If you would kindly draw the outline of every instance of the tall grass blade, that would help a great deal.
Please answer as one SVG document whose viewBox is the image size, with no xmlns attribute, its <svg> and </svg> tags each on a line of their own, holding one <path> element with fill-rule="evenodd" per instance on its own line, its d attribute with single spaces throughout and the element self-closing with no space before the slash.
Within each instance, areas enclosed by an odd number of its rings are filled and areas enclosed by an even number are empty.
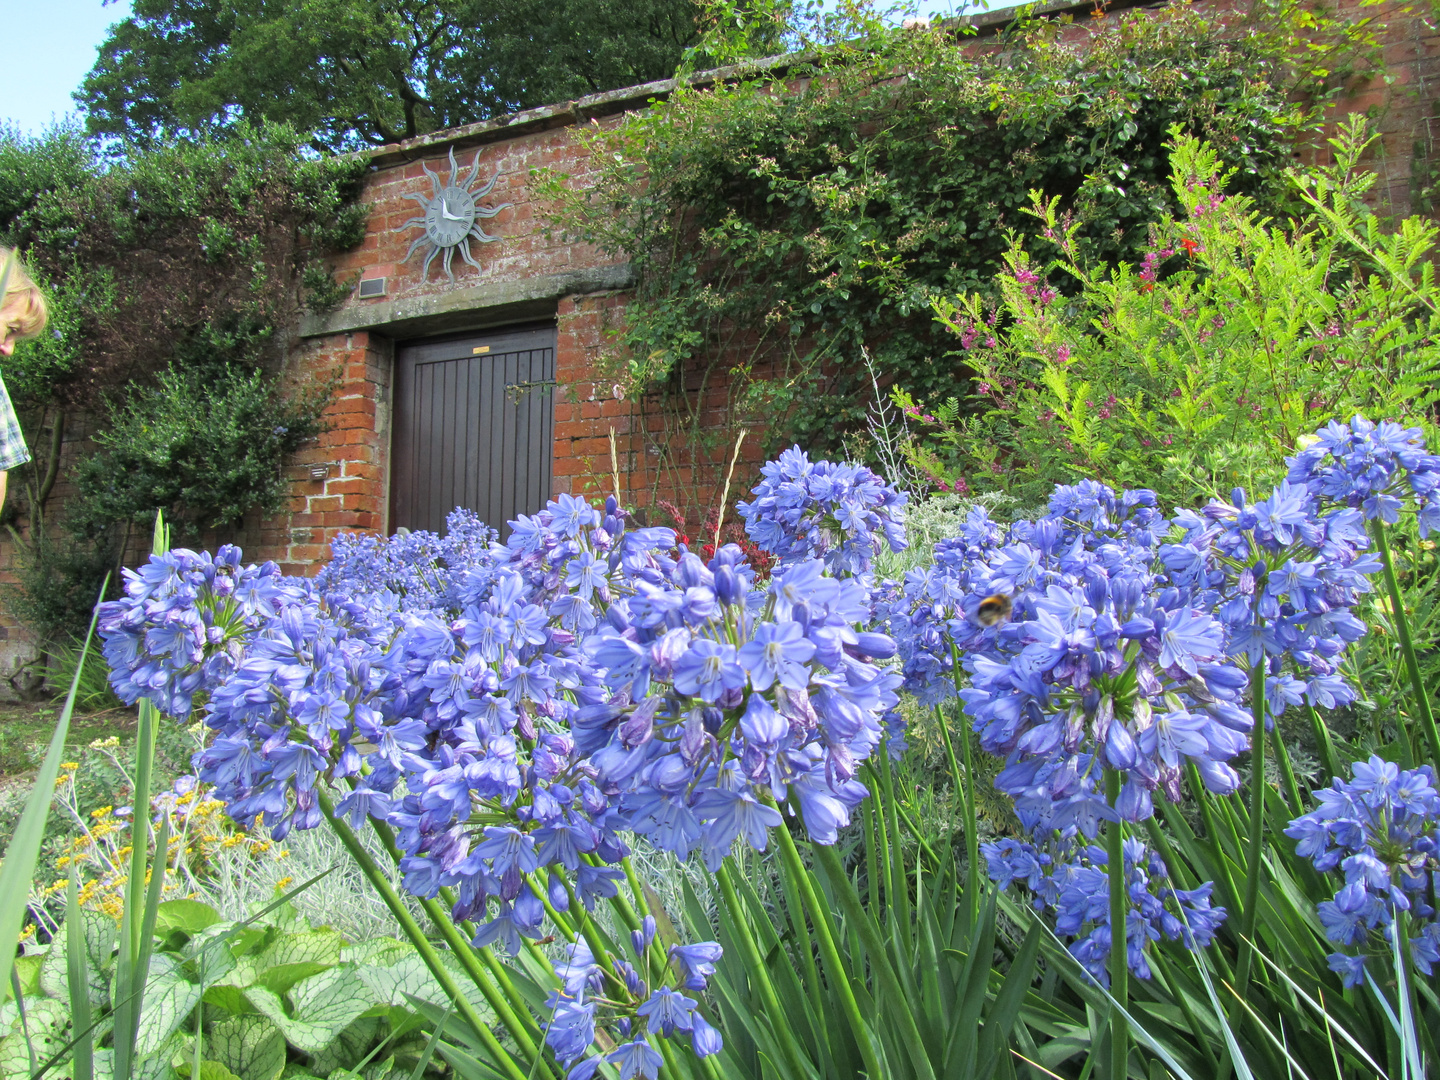
<svg viewBox="0 0 1440 1080">
<path fill-rule="evenodd" d="M 67 983 L 72 1029 L 81 1032 L 73 1050 L 72 1080 L 92 1080 L 94 1072 L 94 1051 L 86 956 L 86 938 L 83 915 L 78 898 L 77 872 L 72 860 L 67 890 L 66 923 Z"/>
<path fill-rule="evenodd" d="M 1410 1075 L 1418 1080 L 1426 1075 L 1419 1050 L 1417 1029 L 1409 991 L 1409 977 L 1402 950 L 1402 938 L 1406 935 L 1401 921 L 1403 914 L 1397 911 L 1394 931 L 1391 935 L 1392 958 L 1397 979 L 1397 999 L 1400 1017 L 1400 1036 L 1405 1063 Z"/>
<path fill-rule="evenodd" d="M 34 785 L 0 864 L 0 985 L 9 984 L 14 966 L 15 954 L 51 806 L 76 698 L 79 669 L 77 665 L 76 678 L 71 685 Z M 94 633 L 96 616 L 92 616 L 89 632 L 82 650 L 82 663 Z M 99 597 L 108 585 L 108 575 Z"/>
<path fill-rule="evenodd" d="M 1081 968 L 1079 977 L 1088 980 L 1089 985 L 1100 992 L 1109 1003 L 1111 1009 L 1115 1009 L 1124 1017 L 1129 1031 L 1137 1041 L 1141 1042 L 1161 1059 L 1177 1080 L 1196 1080 L 1160 1042 L 1110 994 L 1108 990 Z M 1010 913 L 1025 911 L 1033 924 L 1040 926 L 1058 952 L 1054 958 L 1062 962 L 1071 955 L 1064 944 L 1046 923 L 1024 908 L 1014 907 Z M 1086 1061 L 1086 1073 L 1094 1064 L 1096 1059 L 1093 1055 Z"/>
</svg>

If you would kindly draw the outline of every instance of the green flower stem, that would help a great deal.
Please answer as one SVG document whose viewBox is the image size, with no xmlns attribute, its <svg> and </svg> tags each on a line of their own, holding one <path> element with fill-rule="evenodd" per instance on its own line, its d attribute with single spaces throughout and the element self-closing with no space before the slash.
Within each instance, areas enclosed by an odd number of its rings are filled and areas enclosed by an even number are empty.
<svg viewBox="0 0 1440 1080">
<path fill-rule="evenodd" d="M 1240 957 L 1236 975 L 1236 996 L 1243 1000 L 1247 991 L 1251 967 L 1258 945 L 1254 938 L 1258 917 L 1259 890 L 1264 867 L 1262 858 L 1265 826 L 1265 799 L 1267 784 L 1265 777 L 1265 728 L 1266 708 L 1265 685 L 1265 664 L 1263 658 L 1251 667 L 1252 740 L 1250 769 L 1251 773 L 1251 802 L 1249 816 L 1245 892 L 1242 910 Z"/>
<path fill-rule="evenodd" d="M 1326 769 L 1332 779 L 1341 775 L 1339 760 L 1329 731 L 1314 706 L 1307 703 L 1306 708 L 1316 742 Z"/>
<path fill-rule="evenodd" d="M 1219 828 L 1208 793 L 1199 777 L 1197 767 L 1188 763 L 1186 767 L 1192 795 L 1200 809 L 1205 835 L 1204 840 L 1214 862 L 1214 871 L 1221 889 L 1224 903 L 1232 911 L 1239 909 L 1240 895 L 1231 872 L 1230 864 L 1220 841 Z M 1165 810 L 1168 822 L 1172 814 L 1179 815 L 1172 806 L 1166 803 Z"/>
<path fill-rule="evenodd" d="M 924 838 L 923 834 L 916 821 L 912 818 L 907 810 L 896 800 L 895 809 L 899 820 L 903 822 L 917 843 L 921 852 L 925 855 L 935 873 L 939 873 L 943 864 L 940 857 Z M 889 843 L 884 840 L 884 818 L 880 815 L 875 815 L 875 819 L 879 824 L 880 834 L 882 842 Z M 870 771 L 870 766 L 867 762 L 864 768 Z"/>
<path fill-rule="evenodd" d="M 823 1025 L 826 1012 L 824 1008 L 822 986 L 802 903 L 789 876 L 781 874 L 780 879 L 781 888 L 784 895 L 788 917 L 795 930 L 798 943 L 798 950 L 804 969 L 804 980 L 807 987 L 816 1024 Z M 828 1063 L 828 1047 L 820 1031 L 816 1030 L 816 1044 L 823 1064 Z"/>
<path fill-rule="evenodd" d="M 870 906 L 873 910 L 880 911 L 880 890 L 878 857 L 879 843 L 879 835 L 876 823 L 876 816 L 870 803 L 868 799 L 861 804 L 862 820 L 866 841 L 866 872 Z"/>
<path fill-rule="evenodd" d="M 1124 827 L 1121 821 L 1106 822 L 1107 871 L 1109 886 L 1110 923 L 1112 940 L 1109 966 L 1111 995 L 1121 1008 L 1112 1008 L 1110 1022 L 1110 1080 L 1126 1080 L 1128 1069 L 1129 1043 L 1128 1024 L 1120 1009 L 1128 1009 L 1128 967 L 1127 934 L 1129 906 L 1124 868 Z M 1118 802 L 1121 791 L 1121 778 L 1116 770 L 1105 770 L 1107 800 L 1113 808 Z"/>
<path fill-rule="evenodd" d="M 469 1025 L 508 1080 L 531 1080 L 498 1040 L 463 991 L 370 853 L 346 823 L 335 815 L 332 801 L 326 792 L 316 788 L 321 811 L 342 844 L 400 925 L 403 931 L 443 990 L 450 998 L 456 1010 Z M 510 1031 L 519 1041 L 525 1029 L 515 1030 Z"/>
<path fill-rule="evenodd" d="M 753 991 L 757 993 L 764 1004 L 762 1016 L 771 1018 L 770 1026 L 777 1039 L 793 1074 L 799 1077 L 808 1076 L 812 1070 L 795 1041 L 791 1025 L 783 1020 L 787 1013 L 782 1009 L 768 970 L 754 937 L 731 878 L 732 856 L 727 855 L 716 875 L 726 907 L 731 916 Z"/>
<path fill-rule="evenodd" d="M 1277 721 L 1274 725 L 1270 734 L 1273 749 L 1280 767 L 1289 804 L 1288 808 L 1296 817 L 1303 813 L 1303 800 L 1291 759 L 1280 732 L 1280 727 Z"/>
<path fill-rule="evenodd" d="M 970 731 L 965 723 L 960 693 L 962 689 L 960 652 L 952 641 L 952 674 L 956 690 L 956 705 L 957 725 L 961 734 L 965 774 L 963 788 L 966 822 L 965 831 L 968 866 L 966 891 L 971 898 L 971 919 L 973 923 L 978 908 L 979 890 L 971 886 L 971 878 L 979 873 L 978 833 L 978 821 L 974 793 L 975 772 L 973 766 Z M 943 722 L 941 728 L 951 770 L 958 784 L 960 779 L 956 767 L 955 756 L 948 728 Z"/>
<path fill-rule="evenodd" d="M 910 888 L 906 869 L 900 830 L 894 814 L 898 801 L 895 794 L 891 764 L 882 746 L 879 756 L 880 760 L 884 812 L 890 816 L 888 841 L 894 846 L 891 861 L 892 878 L 886 883 L 891 890 L 888 912 L 892 919 L 898 918 L 899 926 L 909 926 L 911 922 L 911 909 Z"/>
<path fill-rule="evenodd" d="M 830 913 L 821 903 L 797 850 L 786 823 L 782 822 L 774 831 L 778 838 L 783 863 L 809 913 L 834 992 L 840 999 L 843 1012 L 855 1038 L 868 1074 L 874 1080 L 885 1076 L 871 1038 L 871 1033 L 860 1011 L 849 980 L 849 974 L 835 942 Z M 778 810 L 772 795 L 767 792 L 764 798 L 766 804 Z"/>
<path fill-rule="evenodd" d="M 644 889 L 635 872 L 629 856 L 621 859 L 621 865 L 634 900 L 634 908 L 630 910 L 627 922 L 632 930 L 640 928 L 643 918 L 650 914 L 648 902 L 644 895 Z M 625 901 L 621 917 L 625 917 L 625 910 L 631 906 Z M 616 899 L 623 900 L 618 893 Z"/>
<path fill-rule="evenodd" d="M 883 884 L 887 901 L 891 904 L 895 904 L 894 891 L 894 878 L 895 870 L 892 864 L 891 832 L 886 808 L 880 807 L 874 814 L 879 844 L 879 860 L 883 874 Z M 868 770 L 876 786 L 883 789 L 883 777 L 868 760 L 863 767 Z M 894 806 L 894 800 L 889 800 L 891 806 Z"/>
<path fill-rule="evenodd" d="M 1179 881 L 1183 888 L 1196 888 L 1200 883 L 1200 878 L 1189 864 L 1177 857 L 1167 834 L 1161 827 L 1157 819 L 1153 816 L 1145 821 L 1145 826 L 1151 843 L 1160 853 L 1173 880 Z M 1216 948 L 1210 955 L 1211 962 L 1226 982 L 1232 979 L 1232 972 L 1224 953 Z M 1182 1001 L 1182 1007 L 1186 1008 L 1188 1016 L 1188 1002 Z"/>
<path fill-rule="evenodd" d="M 902 1036 L 919 1077 L 934 1079 L 934 1074 L 910 1006 L 910 998 L 904 991 L 891 963 L 875 920 L 867 915 L 833 845 L 824 845 L 812 842 L 810 846 L 814 856 L 828 877 L 833 891 L 847 917 L 859 935 L 885 999 L 895 1008 L 901 1023 Z"/>
<path fill-rule="evenodd" d="M 1440 768 L 1440 732 L 1437 728 L 1429 693 L 1424 686 L 1410 633 L 1409 625 L 1394 568 L 1386 527 L 1380 521 L 1372 521 L 1371 526 L 1382 560 L 1383 574 L 1392 607 L 1395 627 L 1416 705 L 1416 710 L 1429 746 L 1432 764 Z M 1404 732 L 1402 724 L 1402 744 L 1409 745 L 1408 733 Z M 1413 759 L 1404 766 L 1414 768 Z"/>
<path fill-rule="evenodd" d="M 476 950 L 458 930 L 448 912 L 432 899 L 418 899 L 422 908 L 441 934 L 461 965 L 516 1040 L 517 1044 L 533 1061 L 539 1051 L 536 1039 L 541 1039 L 541 1028 L 523 1007 L 517 1014 L 510 1002 L 524 1002 L 508 973 L 489 948 Z M 398 866 L 399 850 L 395 843 L 393 831 L 387 823 L 372 820 L 372 825 L 384 848 Z M 444 889 L 441 896 L 452 909 L 455 901 L 449 889 Z"/>
</svg>

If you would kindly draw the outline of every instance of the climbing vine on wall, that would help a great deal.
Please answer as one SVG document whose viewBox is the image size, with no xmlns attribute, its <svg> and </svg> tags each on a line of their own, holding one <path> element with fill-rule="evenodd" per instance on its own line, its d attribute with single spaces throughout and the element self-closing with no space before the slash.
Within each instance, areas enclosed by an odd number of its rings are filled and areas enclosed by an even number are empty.
<svg viewBox="0 0 1440 1080">
<path fill-rule="evenodd" d="M 685 86 L 616 127 L 589 134 L 596 175 L 582 187 L 542 175 L 565 229 L 632 263 L 637 291 L 611 338 L 603 376 L 664 421 L 649 450 L 662 456 L 661 483 L 703 506 L 740 424 L 760 427 L 771 445 L 793 439 L 822 452 L 861 427 L 874 391 L 859 354 L 868 345 L 881 388 L 899 387 L 919 398 L 956 394 L 968 373 L 930 311 L 931 296 L 990 290 L 1012 232 L 1034 226 L 1022 212 L 1033 189 L 1061 199 L 1085 259 L 1094 262 L 1136 261 L 1153 223 L 1172 207 L 1163 147 L 1172 124 L 1212 142 L 1265 212 L 1284 213 L 1281 173 L 1301 134 L 1350 76 L 1373 60 L 1367 21 L 1327 19 L 1286 0 L 1265 0 L 1243 13 L 1204 13 L 1189 4 L 1094 18 L 1020 21 L 998 36 L 980 38 L 947 25 L 894 27 L 860 12 L 800 58 Z"/>
</svg>

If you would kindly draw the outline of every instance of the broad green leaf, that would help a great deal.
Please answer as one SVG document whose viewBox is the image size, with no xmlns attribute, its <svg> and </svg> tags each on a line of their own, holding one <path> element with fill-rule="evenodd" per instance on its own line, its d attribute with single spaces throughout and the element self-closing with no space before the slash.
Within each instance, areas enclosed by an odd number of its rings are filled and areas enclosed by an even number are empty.
<svg viewBox="0 0 1440 1080">
<path fill-rule="evenodd" d="M 284 1036 L 276 1025 L 263 1015 L 229 1017 L 214 1024 L 206 1040 L 205 1052 L 241 1080 L 276 1080 L 286 1064 L 286 1045 Z"/>
<path fill-rule="evenodd" d="M 278 1026 L 290 1044 L 307 1053 L 317 1053 L 351 1022 L 373 1004 L 371 996 L 353 968 L 347 965 L 334 967 L 300 982 L 293 987 L 289 995 L 293 1006 L 293 1015 L 288 1013 L 281 998 L 263 986 L 253 986 L 245 992 L 252 1004 Z"/>
<path fill-rule="evenodd" d="M 258 970 L 262 973 L 272 967 L 306 962 L 332 965 L 340 963 L 340 954 L 345 942 L 338 932 L 328 929 L 284 934 L 268 945 L 257 957 Z"/>
<path fill-rule="evenodd" d="M 408 942 L 386 937 L 378 937 L 343 947 L 339 958 L 341 962 L 352 962 L 363 968 L 365 965 L 389 966 L 401 958 L 414 952 L 414 948 Z"/>
<path fill-rule="evenodd" d="M 60 1001 L 47 998 L 33 997 L 24 999 L 24 1023 L 14 1002 L 8 1002 L 0 1012 L 0 1074 L 5 1080 L 30 1076 L 32 1064 L 37 1065 L 61 1049 L 66 1041 L 65 1032 L 69 1022 L 69 1012 Z"/>
<path fill-rule="evenodd" d="M 137 1058 L 157 1053 L 165 1042 L 178 1030 L 200 999 L 200 987 L 185 979 L 176 958 L 165 953 L 157 953 L 152 956 L 143 1007 L 140 1014 L 135 1046 Z"/>
<path fill-rule="evenodd" d="M 226 984 L 206 987 L 203 998 L 205 1004 L 222 1008 L 233 1014 L 252 1014 L 256 1011 L 242 988 Z"/>
<path fill-rule="evenodd" d="M 37 953 L 23 956 L 17 956 L 14 962 L 14 974 L 20 985 L 22 995 L 36 995 L 40 993 L 40 973 L 46 954 Z M 0 994 L 0 1000 L 8 1000 L 8 994 L 13 992 L 13 988 L 7 985 Z"/>
<path fill-rule="evenodd" d="M 334 965 L 312 961 L 294 962 L 267 967 L 255 983 L 282 995 L 287 992 L 298 982 L 329 969 Z"/>
<path fill-rule="evenodd" d="M 113 951 L 117 938 L 116 924 L 112 918 L 102 913 L 84 911 L 83 916 L 86 941 L 85 953 L 90 1004 L 97 1008 L 109 1005 L 109 974 L 113 964 Z M 39 989 L 48 997 L 68 1000 L 66 944 L 66 928 L 63 923 L 56 932 L 50 950 L 44 958 L 39 970 Z"/>
<path fill-rule="evenodd" d="M 181 898 L 162 902 L 157 909 L 155 932 L 159 937 L 164 938 L 174 931 L 178 930 L 192 936 L 221 921 L 221 917 L 214 908 L 199 901 Z"/>
<path fill-rule="evenodd" d="M 376 1017 L 360 1016 L 343 1030 L 321 1051 L 313 1055 L 308 1067 L 317 1075 L 329 1076 L 338 1070 L 347 1070 L 363 1058 L 367 1049 L 374 1043 L 380 1029 L 380 1022 Z"/>
<path fill-rule="evenodd" d="M 409 994 L 433 1004 L 445 1005 L 448 999 L 419 955 L 410 955 L 387 967 L 360 966 L 356 970 L 358 976 L 368 989 L 375 1001 L 398 1007 L 407 1006 Z"/>
</svg>

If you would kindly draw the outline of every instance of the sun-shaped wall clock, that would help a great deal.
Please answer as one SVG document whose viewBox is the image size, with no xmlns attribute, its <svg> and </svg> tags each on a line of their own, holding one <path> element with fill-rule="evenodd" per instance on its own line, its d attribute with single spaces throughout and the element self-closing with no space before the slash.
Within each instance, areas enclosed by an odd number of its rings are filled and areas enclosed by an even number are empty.
<svg viewBox="0 0 1440 1080">
<path fill-rule="evenodd" d="M 487 234 L 479 224 L 480 220 L 492 218 L 511 204 L 486 207 L 479 204 L 493 189 L 498 179 L 498 173 L 475 192 L 468 189 L 479 174 L 479 161 L 483 150 L 477 151 L 470 170 L 463 180 L 457 183 L 458 169 L 452 147 L 449 153 L 449 179 L 442 182 L 440 174 L 421 164 L 432 183 L 432 195 L 410 194 L 403 196 L 420 204 L 424 213 L 405 222 L 400 228 L 420 227 L 425 231 L 414 240 L 401 263 L 407 262 L 422 245 L 430 246 L 423 264 L 422 280 L 428 280 L 428 269 L 437 256 L 443 251 L 442 265 L 451 282 L 455 280 L 451 263 L 456 250 L 466 263 L 480 270 L 480 265 L 472 255 L 469 245 L 471 239 L 486 243 L 498 241 L 500 237 Z"/>
</svg>

